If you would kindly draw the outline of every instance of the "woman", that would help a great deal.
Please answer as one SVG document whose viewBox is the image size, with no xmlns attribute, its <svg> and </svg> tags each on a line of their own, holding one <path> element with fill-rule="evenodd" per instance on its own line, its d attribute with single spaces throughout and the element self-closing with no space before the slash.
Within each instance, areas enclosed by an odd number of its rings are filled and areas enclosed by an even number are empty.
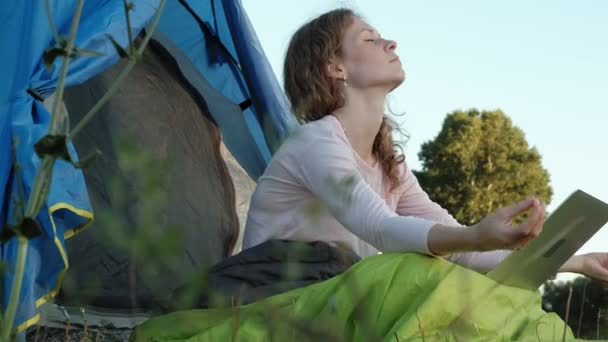
<svg viewBox="0 0 608 342">
<path fill-rule="evenodd" d="M 404 81 L 405 75 L 396 52 L 396 43 L 381 37 L 378 32 L 350 10 L 338 8 L 305 24 L 294 34 L 287 51 L 284 69 L 286 91 L 295 113 L 305 124 L 283 144 L 260 179 L 252 199 L 244 236 L 244 248 L 253 248 L 276 239 L 309 242 L 320 241 L 355 252 L 365 258 L 344 273 L 324 282 L 290 291 L 234 310 L 219 309 L 182 312 L 155 319 L 143 325 L 138 337 L 176 340 L 195 337 L 204 340 L 244 339 L 248 340 L 320 338 L 354 340 L 463 339 L 467 340 L 502 338 L 521 340 L 563 336 L 573 340 L 571 332 L 557 316 L 541 311 L 539 294 L 499 285 L 482 275 L 436 257 L 442 256 L 467 268 L 482 272 L 490 270 L 513 249 L 522 247 L 541 232 L 544 211 L 538 200 L 533 197 L 499 210 L 472 227 L 463 227 L 424 193 L 401 155 L 395 151 L 389 121 L 383 114 L 386 95 Z M 608 259 L 604 253 L 572 258 L 562 267 L 562 271 L 577 271 L 608 282 Z M 509 220 L 525 212 L 529 213 L 527 220 L 512 226 Z M 381 251 L 384 255 L 371 257 Z"/>
<path fill-rule="evenodd" d="M 302 241 L 324 241 L 349 248 L 364 257 L 383 252 L 417 252 L 430 255 L 443 256 L 456 263 L 481 272 L 491 271 L 513 249 L 522 247 L 539 234 L 542 229 L 544 210 L 537 199 L 533 197 L 499 210 L 472 227 L 463 227 L 445 210 L 429 199 L 404 161 L 404 157 L 395 151 L 389 120 L 383 113 L 387 94 L 404 82 L 405 74 L 396 51 L 396 42 L 382 38 L 377 31 L 348 9 L 338 9 L 325 14 L 301 27 L 294 35 L 289 45 L 284 64 L 284 80 L 286 93 L 298 118 L 307 123 L 282 146 L 259 181 L 252 199 L 244 236 L 244 249 L 272 239 L 282 239 Z M 606 255 L 596 254 L 572 259 L 562 267 L 563 271 L 586 271 L 589 276 L 608 282 L 608 262 Z M 515 226 L 508 223 L 511 219 L 527 211 L 529 215 L 525 221 Z M 311 215 L 310 208 L 316 205 L 330 210 Z M 596 267 L 580 268 L 584 262 Z"/>
</svg>

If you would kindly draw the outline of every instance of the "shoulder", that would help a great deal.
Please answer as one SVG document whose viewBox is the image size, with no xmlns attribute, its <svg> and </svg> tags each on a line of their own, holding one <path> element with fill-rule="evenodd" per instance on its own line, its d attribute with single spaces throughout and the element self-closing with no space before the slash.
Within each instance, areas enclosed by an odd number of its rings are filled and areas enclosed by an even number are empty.
<svg viewBox="0 0 608 342">
<path fill-rule="evenodd" d="M 333 117 L 325 117 L 319 120 L 305 124 L 290 134 L 275 154 L 266 170 L 265 175 L 283 175 L 312 182 L 319 177 L 323 178 L 330 175 L 353 172 L 357 167 L 353 152 L 344 135 L 341 126 L 335 126 Z"/>
<path fill-rule="evenodd" d="M 348 142 L 338 129 L 341 129 L 336 119 L 332 115 L 327 115 L 321 119 L 304 124 L 290 134 L 277 152 L 275 157 L 297 154 L 299 157 L 304 153 L 311 154 L 309 153 L 323 152 L 323 149 L 329 148 L 348 149 Z"/>
</svg>

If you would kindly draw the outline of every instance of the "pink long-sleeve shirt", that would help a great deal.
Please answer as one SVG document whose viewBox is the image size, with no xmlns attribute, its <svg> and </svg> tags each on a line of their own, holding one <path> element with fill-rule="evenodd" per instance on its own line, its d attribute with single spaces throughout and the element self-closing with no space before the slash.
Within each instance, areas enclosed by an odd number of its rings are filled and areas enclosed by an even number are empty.
<svg viewBox="0 0 608 342">
<path fill-rule="evenodd" d="M 284 239 L 302 241 L 324 241 L 334 245 L 347 246 L 362 257 L 374 255 L 380 252 L 416 252 L 432 255 L 428 248 L 428 234 L 432 226 L 437 223 L 456 226 L 461 226 L 445 209 L 429 199 L 406 163 L 400 165 L 402 182 L 400 187 L 391 191 L 389 182 L 378 162 L 373 167 L 361 159 L 351 146 L 339 121 L 331 114 L 321 119 L 303 125 L 284 142 L 259 180 L 252 197 L 244 234 L 243 248 L 248 248 L 272 239 Z M 480 272 L 492 270 L 510 251 L 457 253 L 447 256 L 449 260 Z"/>
</svg>

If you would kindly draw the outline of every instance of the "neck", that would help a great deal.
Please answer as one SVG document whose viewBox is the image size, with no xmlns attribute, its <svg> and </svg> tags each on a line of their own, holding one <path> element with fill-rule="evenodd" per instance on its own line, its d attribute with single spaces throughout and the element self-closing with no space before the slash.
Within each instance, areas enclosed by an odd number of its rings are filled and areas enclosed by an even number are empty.
<svg viewBox="0 0 608 342">
<path fill-rule="evenodd" d="M 340 121 L 345 131 L 350 144 L 359 156 L 370 165 L 374 164 L 375 160 L 372 149 L 375 138 L 380 128 L 384 113 L 384 107 L 386 96 L 386 92 L 376 91 L 375 93 L 369 90 L 365 92 L 358 91 L 357 89 L 347 88 L 346 100 L 344 106 L 334 111 L 333 115 Z"/>
</svg>

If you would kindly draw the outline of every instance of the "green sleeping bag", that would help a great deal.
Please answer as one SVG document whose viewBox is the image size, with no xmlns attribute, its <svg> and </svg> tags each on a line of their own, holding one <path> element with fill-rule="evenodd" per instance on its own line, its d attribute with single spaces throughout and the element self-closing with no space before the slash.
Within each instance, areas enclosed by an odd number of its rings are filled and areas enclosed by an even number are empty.
<svg viewBox="0 0 608 342">
<path fill-rule="evenodd" d="M 150 319 L 135 330 L 132 340 L 140 341 L 394 341 L 575 341 L 572 330 L 556 314 L 542 311 L 540 293 L 500 285 L 483 275 L 442 259 L 413 253 L 393 253 L 369 257 L 356 264 L 344 273 L 329 280 L 264 299 L 251 304 L 229 308 L 180 311 Z"/>
</svg>

